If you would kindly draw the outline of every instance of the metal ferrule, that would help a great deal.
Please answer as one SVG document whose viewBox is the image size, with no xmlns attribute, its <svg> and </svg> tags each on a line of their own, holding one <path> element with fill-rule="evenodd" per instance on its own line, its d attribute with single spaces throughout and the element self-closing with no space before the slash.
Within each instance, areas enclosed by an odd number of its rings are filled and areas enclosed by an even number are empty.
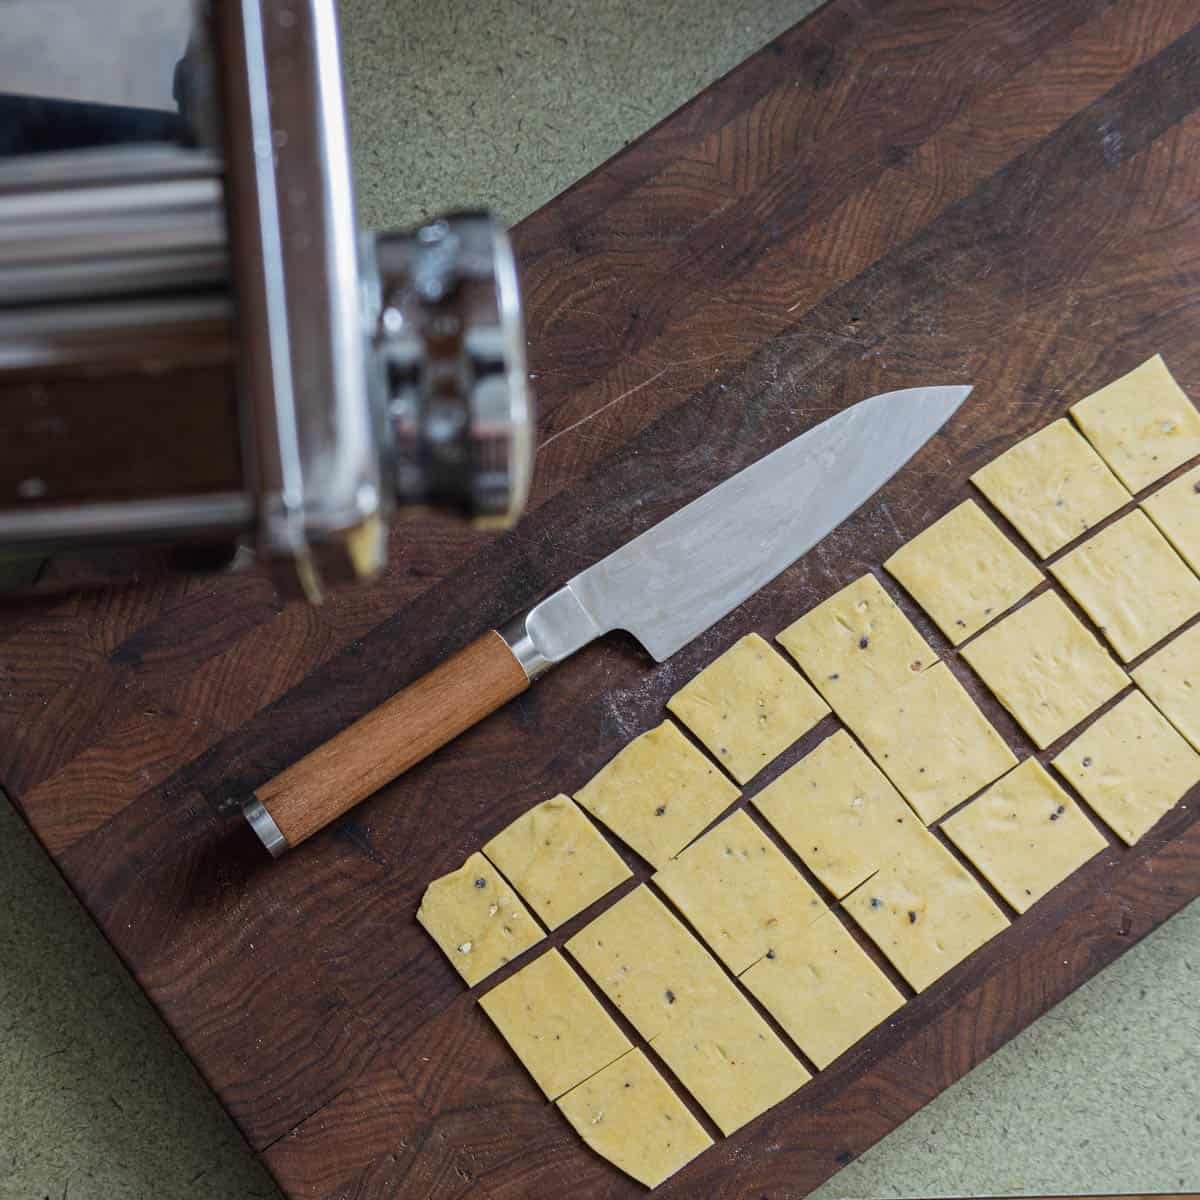
<svg viewBox="0 0 1200 1200">
<path fill-rule="evenodd" d="M 270 814 L 258 799 L 253 795 L 242 803 L 242 811 L 247 821 L 264 846 L 274 858 L 279 858 L 290 849 L 290 844 Z"/>
<path fill-rule="evenodd" d="M 577 595 L 572 582 L 552 593 L 526 612 L 506 624 L 499 632 L 531 681 L 543 674 L 552 666 L 564 660 L 607 630 L 598 624 Z"/>
<path fill-rule="evenodd" d="M 498 632 L 503 639 L 531 682 L 539 677 L 555 665 L 553 661 L 545 657 L 533 639 L 527 624 L 528 614 L 522 614 L 504 625 Z"/>
</svg>

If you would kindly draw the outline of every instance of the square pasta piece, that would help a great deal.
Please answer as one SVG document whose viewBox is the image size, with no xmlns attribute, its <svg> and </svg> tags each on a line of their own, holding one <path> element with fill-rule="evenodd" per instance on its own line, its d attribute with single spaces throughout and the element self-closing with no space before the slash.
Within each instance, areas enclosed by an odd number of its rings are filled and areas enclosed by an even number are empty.
<svg viewBox="0 0 1200 1200">
<path fill-rule="evenodd" d="M 1074 727 L 1129 684 L 1129 677 L 1113 660 L 1091 632 L 1079 622 L 1056 593 L 1048 590 L 965 646 L 961 654 L 1040 748 L 1044 748 Z"/>
<path fill-rule="evenodd" d="M 882 862 L 901 847 L 906 836 L 913 830 L 925 832 L 915 815 L 880 769 L 845 731 L 840 729 L 751 799 L 754 804 L 824 886 L 840 899 L 879 868 Z"/>
<path fill-rule="evenodd" d="M 556 949 L 549 950 L 480 998 L 480 1005 L 549 1100 L 554 1100 L 632 1049 L 632 1044 Z"/>
<path fill-rule="evenodd" d="M 481 853 L 473 853 L 459 869 L 435 880 L 427 886 L 416 916 L 470 987 L 541 940 L 543 936 L 541 929 L 510 886 Z"/>
<path fill-rule="evenodd" d="M 504 874 L 551 931 L 632 876 L 632 872 L 575 803 L 563 794 L 542 802 L 518 818 L 483 847 L 484 853 Z"/>
<path fill-rule="evenodd" d="M 1197 466 L 1145 499 L 1140 505 L 1196 574 L 1200 574 L 1200 466 Z"/>
<path fill-rule="evenodd" d="M 906 544 L 886 561 L 884 567 L 898 580 L 953 643 L 957 645 L 1011 607 L 1043 580 L 1042 572 L 1021 553 L 972 500 L 966 500 Z"/>
<path fill-rule="evenodd" d="M 641 1051 L 635 1048 L 559 1099 L 557 1106 L 588 1147 L 649 1189 L 656 1187 L 713 1144 L 712 1139 Z"/>
<path fill-rule="evenodd" d="M 667 703 L 668 710 L 693 732 L 739 783 L 744 784 L 827 714 L 828 707 L 801 676 L 761 637 L 752 633 L 739 640 L 675 694 Z"/>
<path fill-rule="evenodd" d="M 971 476 L 972 481 L 1013 525 L 1041 558 L 1046 558 L 1130 501 L 1131 497 L 1090 444 L 1065 418 L 1059 419 L 1010 448 Z"/>
<path fill-rule="evenodd" d="M 1049 567 L 1067 591 L 1088 614 L 1124 661 L 1132 660 L 1200 611 L 1200 581 L 1187 567 L 1143 512 L 1136 510 L 1101 531 Z"/>
<path fill-rule="evenodd" d="M 766 954 L 773 942 L 785 929 L 802 927 L 828 911 L 814 889 L 744 811 L 737 811 L 712 829 L 654 875 L 653 880 L 735 975 Z"/>
<path fill-rule="evenodd" d="M 636 738 L 626 746 L 583 787 L 574 794 L 576 800 L 653 866 L 658 868 L 692 840 L 740 795 L 739 790 L 668 720 Z"/>
<path fill-rule="evenodd" d="M 938 663 L 897 690 L 881 692 L 874 705 L 848 724 L 920 818 L 928 825 L 1016 764 L 1015 756 L 944 663 Z"/>
<path fill-rule="evenodd" d="M 1021 913 L 1108 845 L 1107 841 L 1036 759 L 1028 759 L 943 823 L 942 829 L 1014 909 Z"/>
<path fill-rule="evenodd" d="M 1200 453 L 1200 415 L 1171 375 L 1160 355 L 1156 355 L 1137 368 L 1072 406 L 1070 411 L 1077 424 L 1130 491 L 1138 492 L 1182 463 Z"/>
<path fill-rule="evenodd" d="M 832 913 L 798 930 L 789 930 L 768 955 L 742 974 L 742 982 L 818 1067 L 823 1069 L 902 1006 L 905 999 Z"/>
<path fill-rule="evenodd" d="M 733 985 L 717 961 L 644 884 L 623 897 L 566 942 L 566 949 L 644 1038 L 651 1040 L 687 1012 L 712 1009 Z"/>
<path fill-rule="evenodd" d="M 729 1135 L 797 1090 L 811 1078 L 807 1070 L 731 982 L 726 992 L 706 1011 L 692 1010 L 651 1041 L 651 1045 L 725 1135 Z"/>
<path fill-rule="evenodd" d="M 880 689 L 898 687 L 937 661 L 937 656 L 873 575 L 867 573 L 790 624 L 776 637 L 843 720 L 871 705 Z"/>
<path fill-rule="evenodd" d="M 1149 658 L 1131 673 L 1139 688 L 1146 694 L 1196 750 L 1200 751 L 1200 625 L 1196 625 L 1178 636 Z"/>
<path fill-rule="evenodd" d="M 1134 844 L 1200 780 L 1200 757 L 1141 692 L 1134 691 L 1097 720 L 1054 759 L 1052 764 L 1079 792 L 1091 807 L 1128 844 Z"/>
<path fill-rule="evenodd" d="M 907 844 L 903 854 L 884 865 L 878 873 L 851 894 L 843 906 L 916 991 L 921 991 L 1009 925 L 1006 917 L 968 871 L 927 831 L 924 838 Z"/>
</svg>

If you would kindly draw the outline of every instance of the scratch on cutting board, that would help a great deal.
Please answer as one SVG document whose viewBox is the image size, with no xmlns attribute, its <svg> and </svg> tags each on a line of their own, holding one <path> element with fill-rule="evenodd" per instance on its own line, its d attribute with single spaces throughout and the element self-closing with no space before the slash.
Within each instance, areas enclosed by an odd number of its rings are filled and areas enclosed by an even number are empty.
<svg viewBox="0 0 1200 1200">
<path fill-rule="evenodd" d="M 563 429 L 553 434 L 538 446 L 539 452 L 561 437 L 577 429 L 586 423 L 598 417 L 606 411 L 623 400 L 642 390 L 663 376 L 677 364 L 669 364 L 652 376 L 624 392 L 595 411 L 590 413 Z"/>
<path fill-rule="evenodd" d="M 733 351 L 724 351 L 716 354 L 676 361 L 668 363 L 652 376 L 622 393 L 596 410 L 547 438 L 537 448 L 539 452 L 563 436 L 594 420 L 612 407 L 649 386 L 669 372 L 681 367 L 693 366 L 717 359 L 728 357 Z"/>
<path fill-rule="evenodd" d="M 904 540 L 904 534 L 891 511 L 886 501 L 881 499 L 878 504 L 878 508 L 881 514 L 886 520 L 897 537 L 903 542 Z"/>
</svg>

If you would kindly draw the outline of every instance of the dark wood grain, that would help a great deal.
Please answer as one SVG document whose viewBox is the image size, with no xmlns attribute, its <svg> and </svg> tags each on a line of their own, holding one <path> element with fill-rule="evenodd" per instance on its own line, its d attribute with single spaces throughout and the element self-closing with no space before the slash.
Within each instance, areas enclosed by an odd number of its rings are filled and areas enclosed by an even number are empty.
<svg viewBox="0 0 1200 1200">
<path fill-rule="evenodd" d="M 516 229 L 542 413 L 540 466 L 530 515 L 496 541 L 442 522 L 396 532 L 386 580 L 317 612 L 280 604 L 261 577 L 158 585 L 0 612 L 0 779 L 241 1127 L 291 1194 L 322 1197 L 632 1195 L 638 1189 L 586 1150 L 540 1095 L 412 918 L 423 887 L 547 794 L 577 787 L 629 737 L 660 720 L 664 701 L 681 681 L 750 629 L 768 635 L 868 568 L 968 494 L 969 473 L 1079 398 L 1160 350 L 1191 395 L 1200 397 L 1200 34 L 1191 8 L 1174 0 L 836 0 Z M 687 500 L 848 403 L 893 387 L 972 381 L 972 401 L 872 502 L 778 579 L 666 663 L 656 666 L 629 639 L 605 638 L 277 865 L 222 810 L 444 658 Z M 800 1196 L 889 1130 L 1200 892 L 1200 808 L 1195 794 L 1135 848 L 1111 848 L 794 1097 L 703 1156 L 663 1190 L 669 1196 Z M 1020 754 L 1033 748 L 926 619 L 891 590 Z M 802 744 L 773 764 L 756 788 L 794 761 Z"/>
</svg>

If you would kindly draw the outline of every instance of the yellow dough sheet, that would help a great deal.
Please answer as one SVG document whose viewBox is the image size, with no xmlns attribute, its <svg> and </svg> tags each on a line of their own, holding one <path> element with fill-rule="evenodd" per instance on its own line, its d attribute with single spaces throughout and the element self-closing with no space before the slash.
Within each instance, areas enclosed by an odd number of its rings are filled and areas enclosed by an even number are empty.
<svg viewBox="0 0 1200 1200">
<path fill-rule="evenodd" d="M 1200 623 L 1180 634 L 1132 671 L 1132 675 L 1138 686 L 1196 750 L 1200 751 Z"/>
<path fill-rule="evenodd" d="M 661 866 L 691 841 L 740 795 L 738 788 L 668 720 L 630 742 L 574 796 L 579 803 L 654 867 Z"/>
<path fill-rule="evenodd" d="M 483 847 L 484 854 L 500 869 L 549 929 L 553 930 L 633 875 L 631 871 L 577 805 L 566 795 L 558 795 L 528 810 Z"/>
<path fill-rule="evenodd" d="M 1101 818 L 1129 845 L 1137 841 L 1200 780 L 1200 757 L 1143 694 L 1135 690 L 1092 724 L 1053 760 L 1054 767 L 1072 784 Z"/>
<path fill-rule="evenodd" d="M 1200 466 L 1197 466 L 1150 495 L 1140 505 L 1194 572 L 1200 574 Z"/>
<path fill-rule="evenodd" d="M 828 707 L 794 668 L 756 633 L 739 640 L 671 697 L 667 705 L 671 713 L 689 728 L 738 782 L 744 784 L 830 712 Z"/>
<path fill-rule="evenodd" d="M 742 994 L 733 985 L 706 1012 L 693 1009 L 651 1041 L 651 1045 L 725 1135 L 729 1135 L 797 1090 L 811 1078 L 810 1074 Z"/>
<path fill-rule="evenodd" d="M 872 707 L 849 724 L 876 761 L 922 820 L 928 825 L 1016 764 L 1014 755 L 945 664 L 940 662 L 895 691 L 881 691 Z"/>
<path fill-rule="evenodd" d="M 972 500 L 966 500 L 908 542 L 887 560 L 883 566 L 896 578 L 953 643 L 957 645 L 1013 606 L 1043 580 L 1042 572 L 1025 557 Z"/>
<path fill-rule="evenodd" d="M 1065 418 L 1057 420 L 1016 444 L 970 477 L 989 500 L 1007 518 L 1042 559 L 1051 555 L 1130 501 L 1131 496 L 1084 437 Z"/>
<path fill-rule="evenodd" d="M 1009 925 L 1006 917 L 966 869 L 929 832 L 923 838 L 907 844 L 903 855 L 890 861 L 845 900 L 843 906 L 916 991 L 923 990 Z"/>
<path fill-rule="evenodd" d="M 712 1139 L 642 1052 L 635 1048 L 559 1099 L 557 1106 L 585 1143 L 601 1156 L 648 1188 L 655 1188 L 711 1145 Z"/>
<path fill-rule="evenodd" d="M 1173 378 L 1160 354 L 1155 356 L 1138 367 L 1071 407 L 1072 417 L 1129 490 L 1137 493 L 1200 452 L 1200 414 Z"/>
<path fill-rule="evenodd" d="M 543 934 L 536 921 L 507 882 L 481 853 L 473 853 L 459 869 L 435 880 L 427 887 L 416 915 L 418 920 L 469 985 L 473 985 L 541 940 Z"/>
<path fill-rule="evenodd" d="M 632 1049 L 632 1044 L 556 949 L 550 949 L 481 997 L 480 1005 L 549 1100 L 553 1100 Z"/>
<path fill-rule="evenodd" d="M 1072 613 L 1056 592 L 1046 591 L 963 647 L 962 656 L 1041 749 L 1046 747 L 1085 719 L 1129 684 L 1129 678 L 1089 630 Z"/>
<path fill-rule="evenodd" d="M 902 850 L 903 842 L 911 831 L 924 832 L 923 826 L 897 790 L 849 734 L 839 729 L 754 797 L 752 802 L 825 887 L 840 899 L 880 867 L 886 858 Z"/>
<path fill-rule="evenodd" d="M 567 941 L 565 948 L 645 1039 L 653 1039 L 687 1011 L 707 1011 L 717 1005 L 733 984 L 714 958 L 649 888 L 643 884 L 612 905 Z"/>
<path fill-rule="evenodd" d="M 1113 523 L 1051 565 L 1050 570 L 1094 622 L 1124 661 L 1133 660 L 1200 611 L 1200 582 L 1143 512 L 1136 510 Z"/>
<path fill-rule="evenodd" d="M 566 949 L 655 1050 L 726 1134 L 791 1093 L 809 1078 L 802 1065 L 753 1008 L 713 957 L 645 885 L 625 896 L 567 942 Z"/>
<path fill-rule="evenodd" d="M 899 687 L 938 660 L 935 653 L 873 575 L 864 575 L 800 617 L 776 637 L 842 719 L 847 721 L 872 704 L 880 689 Z"/>
<path fill-rule="evenodd" d="M 802 928 L 792 927 L 768 954 L 741 975 L 742 982 L 817 1066 L 823 1069 L 902 1006 L 905 999 L 831 912 Z"/>
<path fill-rule="evenodd" d="M 738 974 L 768 952 L 779 936 L 812 922 L 827 911 L 818 894 L 746 812 L 739 810 L 709 831 L 653 876 L 653 880 L 733 973 Z"/>
<path fill-rule="evenodd" d="M 1108 842 L 1037 760 L 1030 757 L 969 804 L 942 823 L 942 829 L 1014 909 L 1021 913 L 1107 846 Z"/>
</svg>

